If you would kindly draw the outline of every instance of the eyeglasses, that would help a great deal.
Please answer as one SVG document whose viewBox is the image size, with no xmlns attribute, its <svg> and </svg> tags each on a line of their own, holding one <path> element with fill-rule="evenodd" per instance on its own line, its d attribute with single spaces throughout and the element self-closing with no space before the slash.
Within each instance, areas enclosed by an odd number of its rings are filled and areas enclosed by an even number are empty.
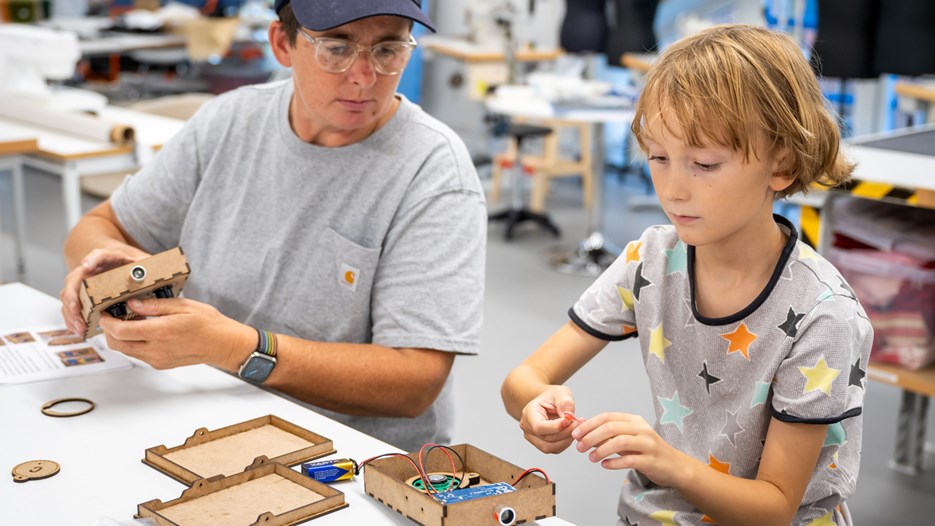
<svg viewBox="0 0 935 526">
<path fill-rule="evenodd" d="M 370 63 L 377 72 L 384 75 L 397 75 L 405 68 L 413 50 L 418 46 L 415 40 L 410 34 L 408 42 L 396 41 L 381 42 L 371 46 L 361 45 L 345 39 L 309 36 L 303 29 L 299 29 L 299 33 L 314 47 L 314 52 L 317 64 L 325 71 L 333 73 L 344 73 L 355 63 L 359 53 L 363 51 L 368 53 Z"/>
</svg>

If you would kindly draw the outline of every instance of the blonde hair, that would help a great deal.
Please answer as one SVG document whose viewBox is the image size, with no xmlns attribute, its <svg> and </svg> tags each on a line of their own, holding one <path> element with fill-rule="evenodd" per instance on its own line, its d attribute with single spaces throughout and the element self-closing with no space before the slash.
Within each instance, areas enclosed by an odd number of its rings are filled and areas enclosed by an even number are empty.
<svg viewBox="0 0 935 526">
<path fill-rule="evenodd" d="M 636 107 L 631 129 L 643 150 L 647 150 L 644 137 L 647 124 L 659 120 L 671 132 L 674 126 L 663 119 L 663 115 L 674 118 L 683 140 L 696 149 L 713 143 L 743 152 L 746 160 L 758 144 L 766 144 L 769 152 L 786 151 L 792 185 L 777 194 L 777 199 L 807 190 L 812 181 L 827 186 L 835 186 L 847 180 L 855 167 L 840 153 L 840 127 L 827 109 L 816 78 L 798 45 L 787 35 L 753 26 L 736 24 L 717 26 L 682 39 L 674 44 L 662 54 L 646 76 L 646 83 Z"/>
</svg>

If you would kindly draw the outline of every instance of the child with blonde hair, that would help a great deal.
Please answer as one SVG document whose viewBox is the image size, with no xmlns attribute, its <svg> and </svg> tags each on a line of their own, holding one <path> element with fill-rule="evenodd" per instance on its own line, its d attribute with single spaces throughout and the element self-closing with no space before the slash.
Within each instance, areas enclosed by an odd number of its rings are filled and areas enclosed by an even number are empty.
<svg viewBox="0 0 935 526">
<path fill-rule="evenodd" d="M 862 410 L 872 330 L 864 310 L 836 268 L 797 238 L 796 227 L 772 212 L 774 200 L 805 190 L 813 183 L 833 185 L 846 181 L 854 167 L 839 152 L 839 127 L 826 109 L 817 81 L 796 43 L 788 36 L 752 26 L 730 25 L 713 27 L 671 45 L 651 68 L 631 128 L 648 160 L 655 191 L 672 225 L 649 227 L 582 295 L 569 312 L 570 320 L 506 377 L 501 392 L 507 411 L 518 420 L 527 440 L 545 453 L 559 453 L 571 445 L 607 469 L 628 469 L 618 508 L 620 525 L 639 524 L 852 524 L 846 501 L 855 490 L 860 458 Z M 608 342 L 638 336 L 654 402 L 655 426 L 636 415 L 610 411 L 587 419 L 575 417 L 575 398 L 565 382 L 606 346 Z"/>
</svg>

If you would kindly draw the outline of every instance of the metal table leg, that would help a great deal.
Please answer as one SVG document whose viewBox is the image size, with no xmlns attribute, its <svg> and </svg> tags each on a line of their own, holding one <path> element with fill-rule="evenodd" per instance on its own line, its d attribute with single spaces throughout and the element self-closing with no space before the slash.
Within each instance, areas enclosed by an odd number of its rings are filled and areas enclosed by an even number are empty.
<svg viewBox="0 0 935 526">
<path fill-rule="evenodd" d="M 902 396 L 898 418 L 896 442 L 893 458 L 890 463 L 890 467 L 896 471 L 915 476 L 922 472 L 924 456 L 927 413 L 929 401 L 928 397 L 904 389 Z"/>
<path fill-rule="evenodd" d="M 13 217 L 14 254 L 15 262 L 15 279 L 21 282 L 25 280 L 25 207 L 23 187 L 23 170 L 19 157 L 0 159 L 0 170 L 5 171 L 9 170 L 11 174 L 11 181 Z"/>
<path fill-rule="evenodd" d="M 605 239 L 603 228 L 604 144 L 604 124 L 599 122 L 594 124 L 594 158 L 595 167 L 594 174 L 592 204 L 588 219 L 588 235 L 573 249 L 556 249 L 549 252 L 547 258 L 551 267 L 560 273 L 589 276 L 596 276 L 603 272 L 616 258 L 621 250 Z"/>
</svg>

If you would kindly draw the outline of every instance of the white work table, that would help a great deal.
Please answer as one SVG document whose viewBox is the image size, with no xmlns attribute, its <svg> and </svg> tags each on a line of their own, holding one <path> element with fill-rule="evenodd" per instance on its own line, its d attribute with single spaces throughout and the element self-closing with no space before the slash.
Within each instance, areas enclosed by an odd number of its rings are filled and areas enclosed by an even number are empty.
<svg viewBox="0 0 935 526">
<path fill-rule="evenodd" d="M 204 364 L 159 372 L 140 364 L 129 370 L 43 382 L 0 386 L 0 467 L 8 473 L 0 483 L 0 506 L 4 524 L 61 524 L 84 526 L 101 517 L 127 522 L 136 511 L 138 504 L 152 499 L 173 500 L 187 487 L 141 462 L 146 449 L 158 445 L 177 446 L 201 427 L 213 430 L 270 413 L 332 440 L 337 453 L 332 458 L 350 457 L 357 460 L 400 450 Z M 21 284 L 0 285 L 0 332 L 60 323 L 59 301 Z M 344 493 L 349 507 L 308 522 L 316 526 L 343 525 L 401 525 L 414 524 L 364 493 L 363 476 L 332 486 Z M 83 397 L 94 401 L 98 407 L 84 415 L 67 418 L 51 418 L 39 412 L 43 403 L 63 397 Z M 9 472 L 18 463 L 41 459 L 59 462 L 62 471 L 49 478 L 16 483 Z M 542 526 L 564 526 L 570 524 L 556 517 L 537 522 Z"/>
<path fill-rule="evenodd" d="M 101 119 L 134 127 L 137 146 L 115 144 L 107 142 L 91 140 L 51 130 L 24 122 L 9 119 L 0 121 L 0 136 L 17 133 L 32 135 L 37 140 L 37 152 L 20 156 L 22 165 L 60 176 L 62 180 L 63 199 L 66 215 L 66 227 L 71 229 L 82 216 L 80 180 L 82 176 L 123 171 L 132 172 L 147 161 L 152 155 L 184 126 L 184 121 L 117 107 L 108 106 L 99 113 Z"/>
<path fill-rule="evenodd" d="M 25 206 L 23 190 L 22 169 L 22 155 L 38 152 L 38 140 L 35 133 L 29 130 L 0 127 L 0 171 L 9 171 L 11 175 L 11 202 L 13 207 L 14 229 L 14 252 L 16 275 L 18 279 L 22 279 L 25 273 L 24 243 L 25 231 Z M 0 279 L 2 279 L 5 261 L 0 261 Z"/>
</svg>

